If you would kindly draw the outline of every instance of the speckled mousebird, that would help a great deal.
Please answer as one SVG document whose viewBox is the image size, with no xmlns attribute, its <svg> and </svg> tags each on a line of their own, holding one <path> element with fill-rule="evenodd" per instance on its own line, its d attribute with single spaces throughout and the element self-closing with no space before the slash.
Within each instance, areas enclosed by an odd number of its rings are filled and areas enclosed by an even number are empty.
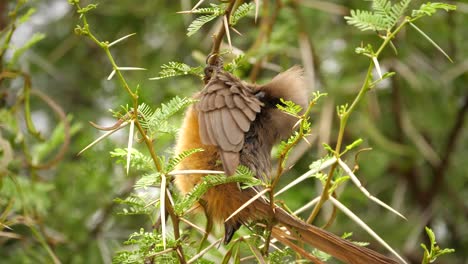
<svg viewBox="0 0 468 264">
<path fill-rule="evenodd" d="M 199 101 L 187 110 L 176 147 L 176 153 L 195 148 L 203 148 L 204 151 L 193 154 L 183 160 L 178 166 L 179 170 L 197 169 L 202 170 L 224 170 L 227 176 L 233 175 L 238 165 L 245 165 L 259 178 L 270 177 L 272 147 L 282 139 L 287 138 L 293 130 L 297 119 L 282 112 L 275 106 L 281 102 L 280 98 L 291 101 L 305 108 L 308 102 L 307 91 L 302 69 L 296 66 L 274 77 L 272 81 L 264 85 L 247 84 L 228 72 L 225 72 L 219 64 L 206 67 L 206 86 L 193 97 Z M 397 263 L 396 261 L 367 248 L 358 246 L 329 232 L 306 223 L 278 207 L 273 210 L 262 198 L 256 200 L 226 222 L 228 217 L 257 193 L 253 188 L 241 189 L 235 182 L 212 187 L 203 196 L 200 202 L 208 218 L 218 223 L 224 223 L 225 231 L 224 242 L 228 243 L 238 228 L 243 224 L 262 219 L 273 219 L 306 243 L 347 263 Z M 198 174 L 176 175 L 175 184 L 183 195 L 189 192 L 199 183 L 204 175 Z M 281 242 L 287 234 L 276 226 L 272 235 Z"/>
</svg>

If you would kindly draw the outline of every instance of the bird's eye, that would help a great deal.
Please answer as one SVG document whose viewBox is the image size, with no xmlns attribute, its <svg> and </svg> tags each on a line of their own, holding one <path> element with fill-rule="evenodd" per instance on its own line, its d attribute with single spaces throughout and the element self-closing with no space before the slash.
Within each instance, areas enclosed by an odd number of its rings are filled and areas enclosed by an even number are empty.
<svg viewBox="0 0 468 264">
<path fill-rule="evenodd" d="M 256 93 L 255 94 L 255 95 L 257 98 L 258 99 L 261 101 L 263 101 L 265 97 L 265 95 L 266 95 L 264 91 L 260 91 Z"/>
</svg>

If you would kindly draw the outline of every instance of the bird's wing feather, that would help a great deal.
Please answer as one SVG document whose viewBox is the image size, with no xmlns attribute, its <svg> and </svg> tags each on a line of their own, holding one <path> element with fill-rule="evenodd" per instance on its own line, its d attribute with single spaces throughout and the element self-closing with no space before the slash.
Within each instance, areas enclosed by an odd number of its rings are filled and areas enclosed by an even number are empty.
<svg viewBox="0 0 468 264">
<path fill-rule="evenodd" d="M 250 127 L 256 116 L 261 110 L 262 103 L 253 95 L 253 90 L 246 86 L 239 80 L 227 73 L 219 73 L 223 75 L 218 78 L 212 78 L 205 88 L 201 91 L 199 101 L 196 106 L 199 114 L 200 136 L 202 143 L 208 145 L 214 145 L 218 146 L 225 171 L 228 175 L 232 175 L 239 164 L 239 153 L 244 144 L 245 133 L 249 131 Z"/>
</svg>

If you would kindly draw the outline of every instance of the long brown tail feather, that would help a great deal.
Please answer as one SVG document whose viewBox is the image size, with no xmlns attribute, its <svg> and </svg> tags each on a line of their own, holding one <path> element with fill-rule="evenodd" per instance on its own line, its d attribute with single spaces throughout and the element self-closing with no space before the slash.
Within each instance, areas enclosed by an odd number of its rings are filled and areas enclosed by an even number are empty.
<svg viewBox="0 0 468 264">
<path fill-rule="evenodd" d="M 359 246 L 338 236 L 324 230 L 308 224 L 292 216 L 282 209 L 277 207 L 274 214 L 277 221 L 288 229 L 288 232 L 276 226 L 273 231 L 273 236 L 279 241 L 289 246 L 288 244 L 293 243 L 290 237 L 295 237 L 300 241 L 329 254 L 338 259 L 346 263 L 353 264 L 398 264 L 398 262 L 379 253 L 368 248 Z M 309 258 L 308 256 L 303 256 Z"/>
</svg>

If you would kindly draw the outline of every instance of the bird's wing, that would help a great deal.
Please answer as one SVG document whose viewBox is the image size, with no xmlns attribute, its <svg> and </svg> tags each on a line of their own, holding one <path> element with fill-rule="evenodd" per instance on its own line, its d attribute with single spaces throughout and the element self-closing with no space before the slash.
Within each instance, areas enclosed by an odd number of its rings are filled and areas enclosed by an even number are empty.
<svg viewBox="0 0 468 264">
<path fill-rule="evenodd" d="M 221 159 L 223 163 L 224 169 L 228 175 L 234 174 L 236 169 L 239 164 L 239 153 L 244 144 L 245 133 L 249 131 L 251 124 L 255 119 L 257 114 L 261 111 L 262 104 L 253 93 L 252 89 L 246 86 L 239 80 L 227 73 L 221 73 L 210 81 L 205 88 L 201 91 L 199 101 L 196 106 L 198 111 L 199 127 L 201 142 L 206 145 L 213 145 L 218 146 Z"/>
</svg>

